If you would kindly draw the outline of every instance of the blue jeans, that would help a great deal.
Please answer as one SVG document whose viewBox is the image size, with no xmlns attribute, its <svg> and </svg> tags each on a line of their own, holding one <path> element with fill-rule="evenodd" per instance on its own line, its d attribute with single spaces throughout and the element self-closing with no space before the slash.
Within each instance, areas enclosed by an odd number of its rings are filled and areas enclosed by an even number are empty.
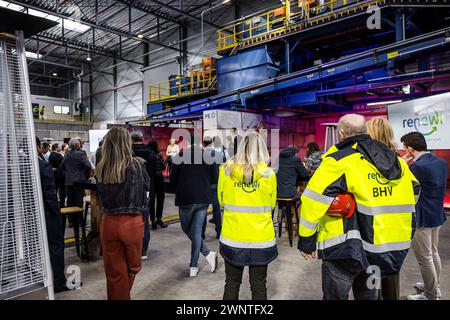
<svg viewBox="0 0 450 320">
<path fill-rule="evenodd" d="M 217 190 L 217 186 L 211 187 L 212 201 L 213 217 L 215 225 L 215 230 L 217 235 L 220 235 L 221 233 L 222 219 L 221 214 L 221 210 L 218 199 Z"/>
<path fill-rule="evenodd" d="M 150 237 L 149 217 L 149 212 L 150 211 L 146 210 L 143 216 L 144 216 L 144 234 L 142 250 L 142 256 L 143 256 L 147 255 L 148 247 L 149 247 Z"/>
<path fill-rule="evenodd" d="M 355 300 L 378 300 L 378 289 L 370 289 L 367 285 L 367 281 L 369 277 L 358 261 L 350 259 L 343 259 L 341 260 L 323 260 L 322 265 L 322 287 L 324 296 L 323 297 L 324 300 L 348 300 L 350 290 L 352 290 Z"/>
<path fill-rule="evenodd" d="M 207 213 L 208 205 L 202 204 L 195 204 L 191 205 L 179 206 L 179 215 L 180 219 L 181 227 L 183 231 L 188 237 L 191 241 L 191 256 L 190 267 L 197 267 L 200 252 L 206 257 L 210 252 L 207 246 L 202 239 L 202 229 Z"/>
</svg>

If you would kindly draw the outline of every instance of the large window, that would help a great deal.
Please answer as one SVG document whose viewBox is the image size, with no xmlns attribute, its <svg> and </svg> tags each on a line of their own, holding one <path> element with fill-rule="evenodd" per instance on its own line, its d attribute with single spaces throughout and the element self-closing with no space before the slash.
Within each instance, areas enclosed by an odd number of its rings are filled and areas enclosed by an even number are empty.
<svg viewBox="0 0 450 320">
<path fill-rule="evenodd" d="M 59 106 L 55 105 L 53 108 L 53 111 L 55 114 L 68 115 L 70 114 L 70 107 L 68 106 Z"/>
</svg>

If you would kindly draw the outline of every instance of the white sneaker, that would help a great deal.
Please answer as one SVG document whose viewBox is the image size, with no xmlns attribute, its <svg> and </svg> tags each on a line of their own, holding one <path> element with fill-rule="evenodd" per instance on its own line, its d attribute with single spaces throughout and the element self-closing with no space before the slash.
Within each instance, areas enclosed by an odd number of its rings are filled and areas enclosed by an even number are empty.
<svg viewBox="0 0 450 320">
<path fill-rule="evenodd" d="M 196 267 L 190 267 L 190 271 L 189 276 L 192 277 L 196 277 L 198 273 L 199 269 Z"/>
<path fill-rule="evenodd" d="M 216 252 L 210 251 L 210 253 L 205 257 L 207 261 L 211 267 L 211 272 L 215 272 L 218 262 L 218 257 Z"/>
<path fill-rule="evenodd" d="M 422 292 L 426 291 L 425 290 L 424 283 L 422 282 L 417 282 L 414 287 L 418 290 Z M 438 285 L 437 292 L 437 297 L 438 299 L 442 298 L 442 294 L 439 286 Z"/>
<path fill-rule="evenodd" d="M 147 260 L 148 258 L 148 256 L 147 255 L 143 255 L 142 257 L 141 255 L 141 260 Z"/>
<path fill-rule="evenodd" d="M 413 295 L 409 295 L 407 296 L 407 300 L 429 300 L 425 295 L 423 292 L 422 293 Z"/>
</svg>

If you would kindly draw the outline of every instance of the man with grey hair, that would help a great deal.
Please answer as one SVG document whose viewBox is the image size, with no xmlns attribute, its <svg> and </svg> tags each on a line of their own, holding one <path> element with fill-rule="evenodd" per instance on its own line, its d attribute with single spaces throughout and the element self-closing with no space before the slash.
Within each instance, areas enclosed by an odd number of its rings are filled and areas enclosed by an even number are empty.
<svg viewBox="0 0 450 320">
<path fill-rule="evenodd" d="M 92 168 L 91 164 L 87 157 L 86 153 L 81 148 L 81 141 L 77 138 L 72 138 L 69 142 L 70 150 L 66 153 L 61 165 L 61 171 L 64 175 L 65 181 L 67 204 L 68 207 L 78 207 L 83 208 L 84 189 L 76 183 L 86 180 L 89 175 Z M 76 233 L 80 232 L 78 227 L 81 220 L 81 215 L 79 216 L 74 216 L 72 221 Z M 63 217 L 64 228 L 65 226 L 65 217 Z"/>
<path fill-rule="evenodd" d="M 415 202 L 420 190 L 420 185 L 404 161 L 384 144 L 366 134 L 367 130 L 363 116 L 349 113 L 340 119 L 338 125 L 339 143 L 332 147 L 323 157 L 323 161 L 312 177 L 301 197 L 302 206 L 300 216 L 298 249 L 306 260 L 315 258 L 317 248 L 319 257 L 323 260 L 322 269 L 322 279 L 323 297 L 327 300 L 343 300 L 348 299 L 350 289 L 357 300 L 377 300 L 382 277 L 398 274 L 409 249 L 415 226 Z"/>
<path fill-rule="evenodd" d="M 349 114 L 342 116 L 339 120 L 337 128 L 340 140 L 344 140 L 349 137 L 359 135 L 366 134 L 367 132 L 366 122 L 364 116 L 356 114 Z"/>
</svg>

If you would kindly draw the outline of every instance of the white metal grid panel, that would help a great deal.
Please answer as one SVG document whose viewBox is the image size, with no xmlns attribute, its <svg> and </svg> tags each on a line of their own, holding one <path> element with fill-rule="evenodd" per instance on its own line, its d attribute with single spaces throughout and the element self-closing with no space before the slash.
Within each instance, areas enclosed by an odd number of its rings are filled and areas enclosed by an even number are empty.
<svg viewBox="0 0 450 320">
<path fill-rule="evenodd" d="M 40 197 L 40 182 L 38 175 L 34 130 L 31 117 L 29 91 L 27 83 L 28 77 L 26 69 L 22 39 L 3 35 L 0 38 L 0 298 L 7 298 L 48 284 L 47 280 L 52 276 L 48 269 L 46 234 Z"/>
</svg>

